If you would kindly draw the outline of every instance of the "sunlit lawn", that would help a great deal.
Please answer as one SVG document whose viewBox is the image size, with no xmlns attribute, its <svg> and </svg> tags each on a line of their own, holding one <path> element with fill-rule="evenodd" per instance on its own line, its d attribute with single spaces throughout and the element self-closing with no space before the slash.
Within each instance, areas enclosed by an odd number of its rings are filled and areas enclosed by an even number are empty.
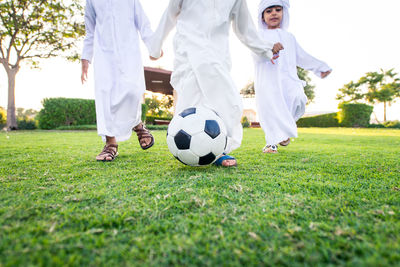
<svg viewBox="0 0 400 267">
<path fill-rule="evenodd" d="M 242 147 L 231 154 L 239 160 L 239 167 L 231 169 L 213 167 L 193 168 L 182 165 L 169 154 L 165 139 L 166 131 L 154 131 L 156 145 L 148 151 L 141 151 L 135 137 L 120 145 L 120 156 L 112 163 L 95 162 L 94 158 L 101 148 L 101 141 L 94 131 L 78 132 L 45 131 L 0 133 L 0 266 L 28 266 L 35 265 L 58 266 L 267 266 L 275 265 L 296 266 L 338 265 L 357 266 L 400 266 L 400 130 L 338 129 L 300 129 L 300 136 L 288 148 L 280 148 L 278 155 L 267 155 L 260 153 L 265 141 L 261 129 L 245 129 Z"/>
</svg>

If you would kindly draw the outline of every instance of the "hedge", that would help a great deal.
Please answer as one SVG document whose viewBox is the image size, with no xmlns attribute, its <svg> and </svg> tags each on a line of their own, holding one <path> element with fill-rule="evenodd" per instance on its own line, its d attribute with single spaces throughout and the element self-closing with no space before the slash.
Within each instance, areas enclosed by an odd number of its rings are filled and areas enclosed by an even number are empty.
<svg viewBox="0 0 400 267">
<path fill-rule="evenodd" d="M 297 122 L 297 126 L 300 127 L 338 127 L 340 126 L 337 118 L 337 113 L 331 113 L 327 114 L 310 117 L 300 118 Z"/>
<path fill-rule="evenodd" d="M 1 106 L 0 108 L 0 129 L 2 129 L 6 124 L 6 112 Z"/>
<path fill-rule="evenodd" d="M 18 130 L 33 130 L 37 128 L 37 121 L 36 121 L 33 119 L 23 118 L 25 119 L 17 119 L 17 126 Z"/>
<path fill-rule="evenodd" d="M 54 129 L 61 126 L 84 125 L 91 125 L 96 124 L 95 100 L 81 99 L 57 98 L 49 98 L 42 101 L 43 109 L 39 113 L 37 117 L 39 124 L 39 128 L 44 129 Z"/>
<path fill-rule="evenodd" d="M 373 111 L 373 107 L 365 104 L 357 103 L 342 103 L 338 106 L 341 110 L 338 115 L 339 124 L 344 127 L 367 127 L 370 123 L 370 118 Z"/>
</svg>

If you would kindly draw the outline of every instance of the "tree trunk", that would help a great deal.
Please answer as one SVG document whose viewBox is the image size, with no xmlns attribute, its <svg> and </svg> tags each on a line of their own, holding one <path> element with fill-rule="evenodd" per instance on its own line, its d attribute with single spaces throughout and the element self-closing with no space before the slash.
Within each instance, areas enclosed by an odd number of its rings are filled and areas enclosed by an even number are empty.
<svg viewBox="0 0 400 267">
<path fill-rule="evenodd" d="M 8 83 L 8 97 L 7 118 L 7 129 L 10 130 L 16 130 L 17 128 L 16 110 L 15 103 L 15 85 L 16 75 L 18 71 L 18 68 L 7 69 Z"/>
<path fill-rule="evenodd" d="M 384 122 L 386 122 L 386 105 L 387 105 L 385 100 L 384 103 Z"/>
</svg>

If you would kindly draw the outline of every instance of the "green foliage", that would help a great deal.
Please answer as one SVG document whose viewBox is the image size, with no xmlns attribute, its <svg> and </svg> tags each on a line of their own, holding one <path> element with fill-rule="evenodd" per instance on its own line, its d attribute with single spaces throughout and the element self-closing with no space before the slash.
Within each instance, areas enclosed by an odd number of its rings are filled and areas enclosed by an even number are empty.
<svg viewBox="0 0 400 267">
<path fill-rule="evenodd" d="M 57 98 L 52 98 L 48 99 L 44 99 L 42 103 L 44 108 L 38 113 L 39 128 L 44 129 L 54 129 L 60 126 L 91 125 L 96 124 L 96 119 L 95 104 L 94 100 L 79 99 Z"/>
<path fill-rule="evenodd" d="M 386 128 L 393 128 L 400 129 L 400 121 L 398 120 L 394 120 L 396 121 L 388 121 L 383 124 L 385 127 Z"/>
<path fill-rule="evenodd" d="M 37 129 L 37 121 L 33 119 L 25 118 L 21 118 L 23 119 L 17 119 L 17 122 L 18 130 L 32 130 Z"/>
<path fill-rule="evenodd" d="M 337 100 L 343 101 L 341 103 L 346 103 L 364 101 L 371 104 L 380 103 L 384 103 L 384 121 L 386 121 L 386 105 L 393 103 L 396 99 L 400 97 L 400 79 L 397 74 L 391 69 L 387 71 L 382 70 L 379 72 L 369 72 L 364 76 L 360 78 L 358 82 L 351 81 L 350 83 L 344 85 L 339 91 L 340 92 L 337 96 Z"/>
<path fill-rule="evenodd" d="M 172 111 L 173 104 L 173 100 L 172 96 L 168 96 L 164 95 L 160 97 L 155 96 L 157 95 L 152 95 L 152 97 L 150 98 L 145 98 L 145 104 L 148 108 L 147 115 L 154 116 L 167 117 L 171 117 L 173 116 Z"/>
<path fill-rule="evenodd" d="M 310 82 L 312 81 L 310 77 L 309 76 L 309 71 L 303 69 L 299 67 L 297 67 L 297 72 L 299 79 L 304 81 L 306 84 L 304 88 L 304 91 L 308 99 L 308 103 L 306 104 L 312 103 L 315 97 L 315 91 L 314 93 L 315 86 Z M 254 82 L 249 82 L 240 92 L 240 94 L 245 98 L 253 98 L 255 97 L 255 93 Z"/>
<path fill-rule="evenodd" d="M 0 265 L 5 266 L 265 266 L 398 266 L 400 261 L 400 192 L 399 175 L 400 131 L 387 129 L 306 128 L 299 130 L 299 138 L 273 156 L 262 154 L 261 149 L 264 145 L 264 132 L 260 129 L 245 129 L 242 146 L 231 154 L 238 159 L 238 167 L 229 169 L 212 166 L 200 168 L 187 167 L 175 160 L 168 150 L 166 142 L 166 131 L 153 131 L 157 143 L 149 150 L 143 152 L 135 138 L 120 144 L 118 158 L 112 163 L 96 162 L 94 158 L 101 150 L 103 143 L 94 131 L 65 132 L 47 131 L 0 133 Z"/>
<path fill-rule="evenodd" d="M 315 116 L 302 118 L 297 121 L 297 126 L 300 127 L 338 127 L 340 126 L 338 120 L 338 114 L 336 113 L 328 113 L 330 114 L 326 114 Z"/>
<path fill-rule="evenodd" d="M 365 104 L 355 103 L 354 104 L 348 103 L 341 103 L 338 108 L 342 110 L 338 113 L 338 117 L 339 123 L 340 125 L 346 127 L 367 127 L 370 123 L 370 119 L 373 109 L 373 107 Z"/>
<path fill-rule="evenodd" d="M 242 118 L 241 123 L 243 127 L 244 128 L 248 128 L 250 127 L 250 123 L 247 117 L 245 116 L 243 117 Z"/>
<path fill-rule="evenodd" d="M 24 108 L 17 108 L 16 113 L 17 119 L 34 119 L 35 117 L 38 113 L 39 112 L 33 109 L 29 109 L 25 110 Z"/>
<path fill-rule="evenodd" d="M 307 96 L 308 100 L 307 104 L 308 104 L 312 103 L 315 97 L 315 90 L 314 92 L 315 86 L 310 82 L 312 81 L 309 75 L 309 71 L 303 69 L 299 67 L 297 67 L 297 72 L 299 79 L 304 81 L 306 84 L 304 88 L 305 95 Z"/>
<path fill-rule="evenodd" d="M 142 104 L 141 105 L 141 121 L 144 122 L 146 121 L 146 117 L 148 109 L 148 106 L 144 103 Z"/>
<path fill-rule="evenodd" d="M 2 107 L 0 107 L 0 129 L 4 127 L 6 123 L 7 116 L 6 115 L 6 110 Z"/>
<path fill-rule="evenodd" d="M 23 60 L 28 60 L 33 67 L 37 67 L 39 58 L 47 58 L 62 55 L 66 55 L 65 52 L 74 48 L 77 41 L 84 35 L 83 12 L 83 7 L 80 0 L 58 1 L 60 0 L 2 0 L 0 3 L 0 38 L 1 50 L 5 53 L 0 55 L 11 68 L 14 65 L 19 68 L 19 63 Z M 14 63 L 9 62 L 10 58 L 15 58 L 16 62 Z"/>
</svg>

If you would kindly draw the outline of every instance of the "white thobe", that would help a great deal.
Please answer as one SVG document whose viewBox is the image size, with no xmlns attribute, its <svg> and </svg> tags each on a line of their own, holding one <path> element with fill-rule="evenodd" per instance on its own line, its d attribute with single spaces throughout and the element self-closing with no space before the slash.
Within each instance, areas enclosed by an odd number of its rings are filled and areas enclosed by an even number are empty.
<svg viewBox="0 0 400 267">
<path fill-rule="evenodd" d="M 229 49 L 229 31 L 231 23 L 238 38 L 255 53 L 267 59 L 271 58 L 273 45 L 262 41 L 259 36 L 249 13 L 246 0 L 170 0 L 169 4 L 154 35 L 151 53 L 155 58 L 159 56 L 163 41 L 171 30 L 176 26 L 176 33 L 174 41 L 175 56 L 174 69 L 171 80 L 172 85 L 178 94 L 176 109 L 177 113 L 191 106 L 204 106 L 215 110 L 221 117 L 225 124 L 228 134 L 228 144 L 225 152 L 228 153 L 240 146 L 243 134 L 242 127 L 240 122 L 243 110 L 241 97 L 230 75 L 231 63 Z"/>
<path fill-rule="evenodd" d="M 274 64 L 262 58 L 255 56 L 256 66 L 255 88 L 258 113 L 261 126 L 265 133 L 265 137 L 267 145 L 274 145 L 293 137 L 297 137 L 297 127 L 296 122 L 304 113 L 307 102 L 307 98 L 304 92 L 305 82 L 299 79 L 297 72 L 297 66 L 307 70 L 313 71 L 317 76 L 321 77 L 321 72 L 325 72 L 331 70 L 327 64 L 313 57 L 304 51 L 298 44 L 294 36 L 290 33 L 282 29 L 266 30 L 265 29 L 260 32 L 261 37 L 266 40 L 275 42 L 279 42 L 284 46 L 284 50 L 280 50 L 280 56 Z"/>
<path fill-rule="evenodd" d="M 83 51 L 81 58 L 91 61 L 93 57 L 95 88 L 95 97 L 98 133 L 105 141 L 105 136 L 116 137 L 117 141 L 123 141 L 130 138 L 133 127 L 140 123 L 142 96 L 145 90 L 144 73 L 139 44 L 139 34 L 148 48 L 153 33 L 148 20 L 145 14 L 139 0 L 86 0 L 85 18 L 86 34 Z"/>
</svg>

